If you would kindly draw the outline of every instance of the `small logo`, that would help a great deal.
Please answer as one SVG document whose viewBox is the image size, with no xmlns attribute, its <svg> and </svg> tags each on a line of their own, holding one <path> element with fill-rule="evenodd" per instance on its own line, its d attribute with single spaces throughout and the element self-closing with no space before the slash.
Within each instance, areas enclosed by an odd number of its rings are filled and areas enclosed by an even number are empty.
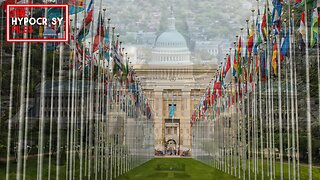
<svg viewBox="0 0 320 180">
<path fill-rule="evenodd" d="M 7 42 L 69 42 L 69 6 L 65 4 L 13 4 L 11 5 L 7 5 L 6 13 L 7 17 L 6 22 L 7 27 L 6 30 L 6 38 Z M 45 12 L 47 12 L 47 16 L 45 16 Z"/>
</svg>

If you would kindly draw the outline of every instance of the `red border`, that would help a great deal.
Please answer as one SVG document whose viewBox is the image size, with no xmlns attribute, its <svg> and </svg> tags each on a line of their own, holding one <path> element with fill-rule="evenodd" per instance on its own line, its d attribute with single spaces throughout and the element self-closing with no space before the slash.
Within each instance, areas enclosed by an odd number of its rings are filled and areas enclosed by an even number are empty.
<svg viewBox="0 0 320 180">
<path fill-rule="evenodd" d="M 12 5 L 7 5 L 6 14 L 7 16 L 6 21 L 7 29 L 6 27 L 7 33 L 6 41 L 9 42 L 69 42 L 69 6 L 66 4 L 18 4 L 20 5 L 14 4 L 10 4 Z M 20 39 L 22 38 L 16 39 L 10 38 L 10 24 L 9 12 L 10 8 L 15 8 L 13 7 L 22 8 L 64 8 L 66 12 L 65 15 L 66 26 L 65 37 L 63 38 L 59 38 L 57 39 L 53 38 L 43 39 L 45 38 L 25 39 Z"/>
</svg>

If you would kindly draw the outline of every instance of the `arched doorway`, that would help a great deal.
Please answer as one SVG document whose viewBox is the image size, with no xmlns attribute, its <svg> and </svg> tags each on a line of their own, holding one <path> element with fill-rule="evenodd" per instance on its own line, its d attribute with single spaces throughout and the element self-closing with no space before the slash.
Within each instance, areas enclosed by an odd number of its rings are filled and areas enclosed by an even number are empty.
<svg viewBox="0 0 320 180">
<path fill-rule="evenodd" d="M 166 143 L 166 155 L 177 155 L 178 151 L 177 153 L 177 144 L 175 140 L 173 139 L 169 139 Z"/>
</svg>

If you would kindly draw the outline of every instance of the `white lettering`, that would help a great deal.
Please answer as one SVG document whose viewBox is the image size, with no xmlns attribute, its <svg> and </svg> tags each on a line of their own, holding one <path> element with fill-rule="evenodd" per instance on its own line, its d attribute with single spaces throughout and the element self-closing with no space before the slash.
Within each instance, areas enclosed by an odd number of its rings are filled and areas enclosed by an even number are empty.
<svg viewBox="0 0 320 180">
<path fill-rule="evenodd" d="M 11 18 L 11 25 L 20 25 L 18 26 L 26 25 L 24 26 L 29 25 L 33 25 L 37 24 L 38 25 L 42 25 L 47 26 L 48 24 L 48 19 L 46 18 L 26 18 L 28 17 L 22 18 L 17 17 L 19 18 L 14 17 L 16 18 Z M 60 24 L 62 23 L 62 19 L 64 18 L 59 19 L 61 18 L 53 18 L 52 20 L 52 24 L 55 25 L 59 23 Z"/>
<path fill-rule="evenodd" d="M 36 19 L 34 18 L 30 18 L 29 20 L 29 24 L 32 25 L 34 25 L 36 23 Z"/>
<path fill-rule="evenodd" d="M 28 25 L 29 18 L 28 20 L 28 18 L 24 18 L 24 25 Z"/>
<path fill-rule="evenodd" d="M 19 24 L 20 25 L 22 25 L 23 18 L 18 18 Z"/>
<path fill-rule="evenodd" d="M 57 18 L 59 23 L 59 26 L 61 26 L 63 20 L 63 16 L 62 18 Z"/>
<path fill-rule="evenodd" d="M 56 18 L 52 18 L 52 25 L 56 25 L 57 23 L 57 22 Z"/>
<path fill-rule="evenodd" d="M 42 25 L 47 26 L 47 18 L 43 18 L 42 21 Z"/>
<path fill-rule="evenodd" d="M 18 21 L 17 22 L 17 18 L 11 18 L 11 25 L 17 25 Z"/>
</svg>

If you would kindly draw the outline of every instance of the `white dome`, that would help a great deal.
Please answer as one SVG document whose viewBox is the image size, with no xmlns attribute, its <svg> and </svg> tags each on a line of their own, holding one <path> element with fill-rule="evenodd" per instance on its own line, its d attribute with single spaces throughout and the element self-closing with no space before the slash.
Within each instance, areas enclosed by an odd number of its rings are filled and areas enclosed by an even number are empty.
<svg viewBox="0 0 320 180">
<path fill-rule="evenodd" d="M 175 30 L 173 31 L 167 31 L 163 33 L 158 37 L 156 41 L 155 48 L 188 48 L 187 45 L 185 38 L 177 31 Z"/>
<path fill-rule="evenodd" d="M 154 47 L 152 53 L 152 58 L 149 62 L 149 64 L 163 64 L 174 65 L 178 64 L 183 65 L 192 64 L 191 59 L 191 54 L 187 45 L 187 43 L 185 39 L 182 34 L 177 31 L 175 27 L 175 19 L 176 18 L 172 17 L 168 19 L 169 21 L 169 25 L 168 30 L 162 33 L 157 39 Z"/>
</svg>

